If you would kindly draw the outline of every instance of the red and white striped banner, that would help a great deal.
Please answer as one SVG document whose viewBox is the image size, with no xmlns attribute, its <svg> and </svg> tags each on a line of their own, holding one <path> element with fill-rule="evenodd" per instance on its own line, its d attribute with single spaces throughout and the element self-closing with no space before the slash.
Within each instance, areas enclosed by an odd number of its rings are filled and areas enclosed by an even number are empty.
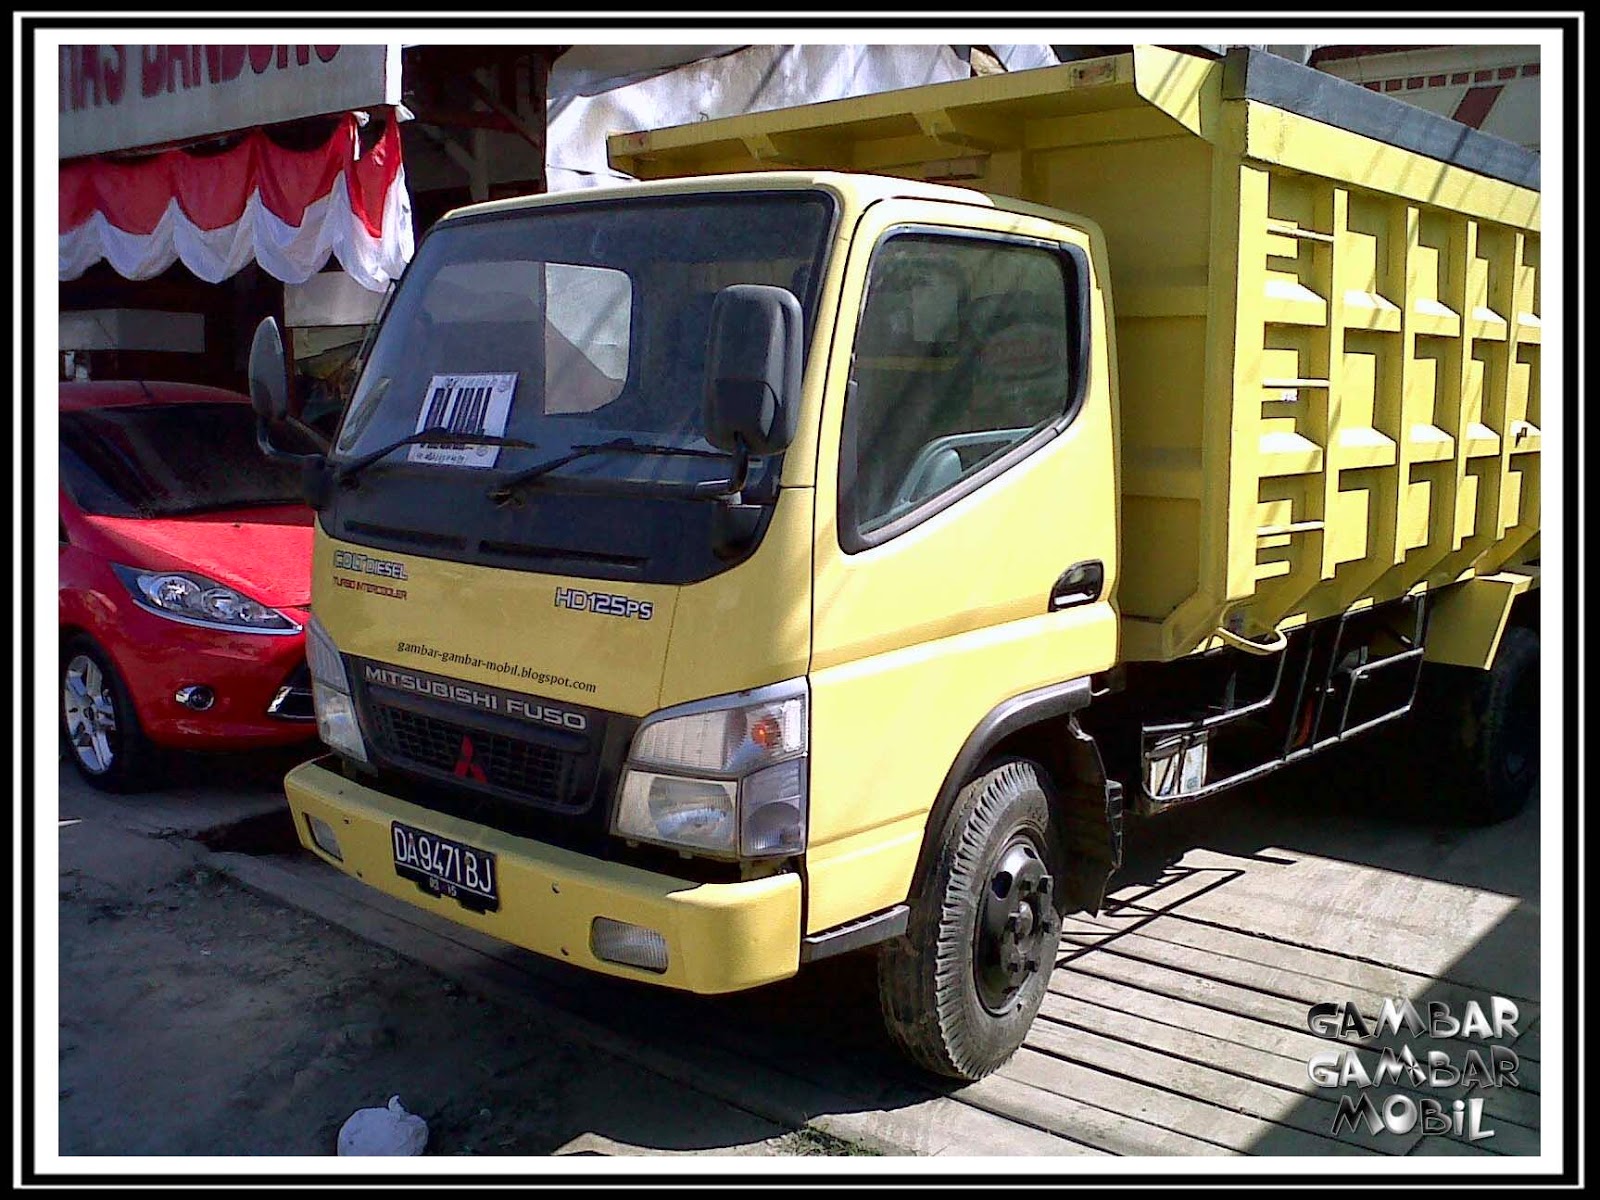
<svg viewBox="0 0 1600 1200">
<path fill-rule="evenodd" d="M 266 272 L 287 283 L 303 283 L 334 255 L 347 273 L 366 288 L 380 292 L 401 273 L 413 254 L 413 231 L 397 121 L 391 115 L 378 142 L 362 154 L 355 114 L 348 114 L 325 146 L 304 152 L 280 148 L 257 128 L 227 151 L 204 156 L 176 148 L 133 163 L 91 158 L 64 164 L 60 170 L 59 279 L 74 280 L 102 257 L 123 277 L 147 280 L 179 261 L 206 282 L 221 282 L 255 259 Z"/>
</svg>

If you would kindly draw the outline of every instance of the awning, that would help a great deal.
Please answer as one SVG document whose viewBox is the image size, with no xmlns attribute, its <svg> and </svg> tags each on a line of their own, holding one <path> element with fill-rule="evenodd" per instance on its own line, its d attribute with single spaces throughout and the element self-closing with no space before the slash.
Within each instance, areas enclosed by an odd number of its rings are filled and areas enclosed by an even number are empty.
<svg viewBox="0 0 1600 1200">
<path fill-rule="evenodd" d="M 212 283 L 228 278 L 253 259 L 272 276 L 287 283 L 303 283 L 334 255 L 346 272 L 364 287 L 379 292 L 401 273 L 413 252 L 413 231 L 397 121 L 391 116 L 377 142 L 362 154 L 356 116 L 348 113 L 323 147 L 305 151 L 281 149 L 258 128 L 221 154 L 201 155 L 177 148 L 131 163 L 102 158 L 67 162 L 60 169 L 59 279 L 72 281 L 103 257 L 123 277 L 149 279 L 181 260 L 197 277 Z"/>
</svg>

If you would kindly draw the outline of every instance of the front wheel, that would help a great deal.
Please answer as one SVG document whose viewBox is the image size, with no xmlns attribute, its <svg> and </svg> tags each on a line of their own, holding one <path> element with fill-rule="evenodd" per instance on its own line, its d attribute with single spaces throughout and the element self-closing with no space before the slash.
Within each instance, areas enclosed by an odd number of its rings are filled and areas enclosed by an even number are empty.
<svg viewBox="0 0 1600 1200">
<path fill-rule="evenodd" d="M 1042 1003 L 1059 944 L 1062 923 L 1056 900 L 1061 859 L 1044 770 L 1025 760 L 1012 760 L 983 771 L 961 789 L 919 878 L 906 933 L 880 948 L 878 966 L 880 1002 L 888 1034 L 903 1052 L 928 1071 L 966 1081 L 979 1079 L 997 1069 L 1019 1048 Z"/>
<path fill-rule="evenodd" d="M 98 789 L 111 792 L 140 791 L 149 781 L 156 751 L 140 729 L 132 698 L 107 654 L 92 640 L 82 636 L 72 639 L 63 649 L 61 660 L 61 728 L 64 745 L 82 779 Z"/>
</svg>

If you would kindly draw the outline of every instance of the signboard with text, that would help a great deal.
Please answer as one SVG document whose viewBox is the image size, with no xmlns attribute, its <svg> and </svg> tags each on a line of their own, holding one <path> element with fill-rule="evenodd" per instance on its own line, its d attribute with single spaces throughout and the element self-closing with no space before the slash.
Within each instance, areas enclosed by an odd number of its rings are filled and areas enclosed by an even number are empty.
<svg viewBox="0 0 1600 1200">
<path fill-rule="evenodd" d="M 300 118 L 400 103 L 400 45 L 369 45 L 80 45 L 59 47 L 60 159 L 139 148 Z"/>
</svg>

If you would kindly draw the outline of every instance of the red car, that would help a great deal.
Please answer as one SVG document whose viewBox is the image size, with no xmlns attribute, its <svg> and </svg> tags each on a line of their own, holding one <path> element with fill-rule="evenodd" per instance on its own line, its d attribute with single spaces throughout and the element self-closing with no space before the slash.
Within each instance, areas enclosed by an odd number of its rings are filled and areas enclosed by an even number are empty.
<svg viewBox="0 0 1600 1200">
<path fill-rule="evenodd" d="M 60 519 L 59 590 L 61 721 L 65 748 L 86 781 L 105 790 L 126 791 L 151 783 L 161 748 L 232 750 L 310 740 L 316 733 L 302 634 L 308 616 L 313 515 L 301 498 L 297 470 L 263 457 L 256 444 L 254 415 L 246 397 L 218 389 L 181 384 L 106 381 L 60 385 Z"/>
</svg>

